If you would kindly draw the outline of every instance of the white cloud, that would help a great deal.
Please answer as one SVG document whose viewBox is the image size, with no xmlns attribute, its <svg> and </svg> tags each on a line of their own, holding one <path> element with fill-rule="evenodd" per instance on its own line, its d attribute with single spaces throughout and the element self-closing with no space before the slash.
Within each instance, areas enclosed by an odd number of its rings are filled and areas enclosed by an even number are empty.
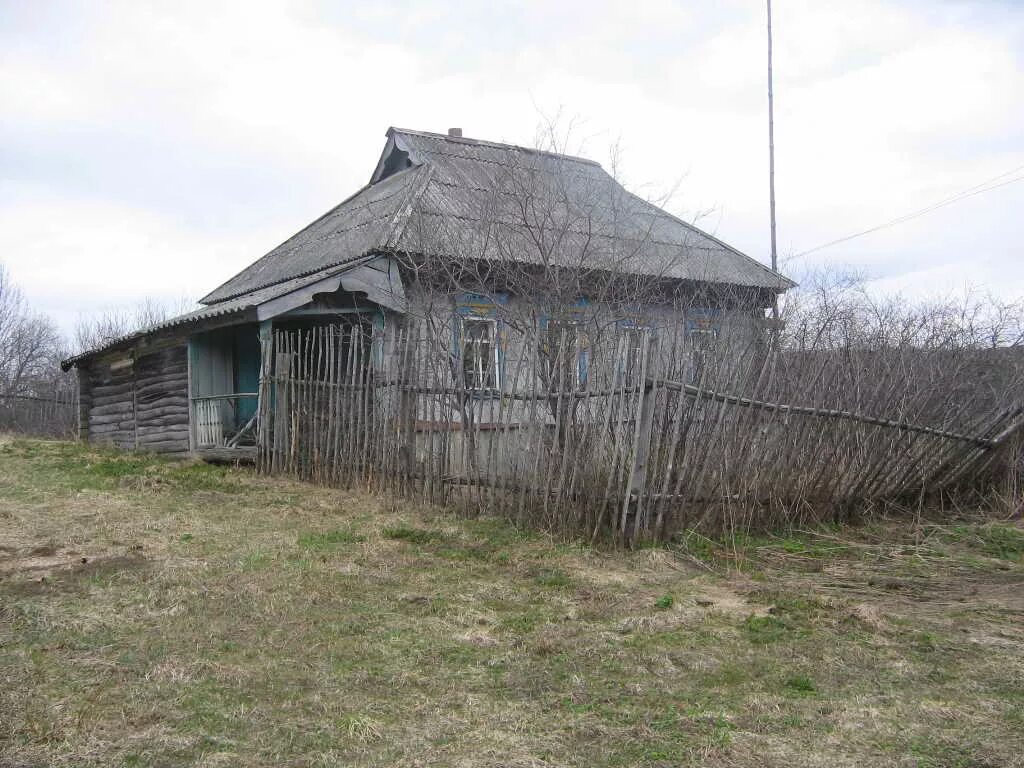
<svg viewBox="0 0 1024 768">
<path fill-rule="evenodd" d="M 45 310 L 67 313 L 75 302 L 102 304 L 160 291 L 201 295 L 367 181 L 389 124 L 437 130 L 460 124 L 470 136 L 529 143 L 541 110 L 582 117 L 577 136 L 587 153 L 603 161 L 609 144 L 621 138 L 626 180 L 654 197 L 682 181 L 672 210 L 692 212 L 716 206 L 717 233 L 758 258 L 767 258 L 764 8 L 740 1 L 695 5 L 681 2 L 513 3 L 465 8 L 425 0 L 401 4 L 219 3 L 166 4 L 131 2 L 24 8 L 0 36 L 1 244 L 4 259 Z M 913 210 L 1024 162 L 1021 46 L 1024 41 L 1024 10 L 990 3 L 828 2 L 776 3 L 777 131 L 780 245 L 796 252 Z M 1021 291 L 1014 211 L 1024 202 L 1024 182 L 813 257 L 862 265 L 896 285 L 991 278 L 998 290 Z M 183 265 L 170 275 L 166 263 Z"/>
<path fill-rule="evenodd" d="M 235 233 L 219 237 L 192 231 L 170 216 L 103 201 L 61 198 L 44 191 L 21 188 L 4 192 L 7 199 L 17 198 L 0 208 L 0 252 L 30 300 L 50 312 L 64 328 L 70 328 L 81 313 L 131 307 L 147 296 L 173 304 L 184 298 L 195 300 L 213 287 L 208 280 L 212 265 L 234 262 L 263 247 L 271 233 L 266 231 Z"/>
</svg>

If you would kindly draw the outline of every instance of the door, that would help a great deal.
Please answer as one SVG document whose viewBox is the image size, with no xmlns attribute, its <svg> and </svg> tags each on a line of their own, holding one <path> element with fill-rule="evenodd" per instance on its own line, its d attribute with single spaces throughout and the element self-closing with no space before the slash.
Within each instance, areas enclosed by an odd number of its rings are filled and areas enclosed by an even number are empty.
<svg viewBox="0 0 1024 768">
<path fill-rule="evenodd" d="M 258 393 L 261 358 L 261 351 L 258 326 L 247 325 L 238 328 L 235 338 L 234 354 L 235 368 L 235 393 Z M 237 428 L 242 429 L 255 414 L 257 409 L 257 397 L 243 397 L 238 399 Z"/>
</svg>

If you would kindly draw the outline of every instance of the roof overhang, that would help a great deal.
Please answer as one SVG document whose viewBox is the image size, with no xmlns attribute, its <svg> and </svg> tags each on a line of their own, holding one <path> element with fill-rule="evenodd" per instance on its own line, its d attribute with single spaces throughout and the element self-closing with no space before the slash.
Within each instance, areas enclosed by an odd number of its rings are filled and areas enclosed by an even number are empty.
<svg viewBox="0 0 1024 768">
<path fill-rule="evenodd" d="M 375 255 L 357 262 L 288 281 L 178 316 L 150 327 L 112 340 L 98 347 L 62 361 L 61 368 L 66 371 L 102 354 L 125 348 L 152 337 L 163 337 L 179 328 L 193 331 L 248 322 L 269 320 L 310 303 L 319 294 L 333 293 L 341 289 L 354 293 L 362 293 L 373 303 L 399 313 L 406 313 L 407 301 L 397 262 L 390 256 Z"/>
<path fill-rule="evenodd" d="M 392 257 L 380 256 L 364 264 L 352 266 L 267 301 L 257 307 L 257 318 L 262 321 L 273 318 L 312 302 L 317 294 L 333 293 L 341 289 L 353 293 L 364 293 L 370 301 L 393 311 L 404 314 L 407 309 L 407 301 L 397 264 Z"/>
<path fill-rule="evenodd" d="M 254 308 L 250 305 L 239 305 L 235 302 L 230 302 L 231 306 L 215 306 L 182 315 L 138 331 L 111 340 L 99 346 L 62 361 L 60 367 L 64 372 L 77 367 L 91 359 L 104 354 L 124 349 L 151 339 L 155 340 L 169 336 L 178 328 L 193 328 L 199 326 L 209 329 L 251 321 L 256 319 Z"/>
</svg>

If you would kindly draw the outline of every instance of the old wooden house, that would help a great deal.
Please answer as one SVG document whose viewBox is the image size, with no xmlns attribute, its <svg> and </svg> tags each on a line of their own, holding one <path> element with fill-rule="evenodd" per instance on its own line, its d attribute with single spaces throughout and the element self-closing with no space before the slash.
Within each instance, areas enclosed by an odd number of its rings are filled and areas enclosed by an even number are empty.
<svg viewBox="0 0 1024 768">
<path fill-rule="evenodd" d="M 599 355 L 623 382 L 638 374 L 644 339 L 655 334 L 673 338 L 673 354 L 657 358 L 677 378 L 696 380 L 710 356 L 729 356 L 719 342 L 724 327 L 755 346 L 764 335 L 766 310 L 790 281 L 714 237 L 624 190 L 599 164 L 586 159 L 463 137 L 456 128 L 446 135 L 392 128 L 368 184 L 204 297 L 198 309 L 71 358 L 63 366 L 77 368 L 80 391 L 80 438 L 130 449 L 213 457 L 254 455 L 258 434 L 266 434 L 285 394 L 263 385 L 276 366 L 360 368 L 366 377 L 405 376 L 399 364 L 413 337 L 444 358 L 439 367 L 463 390 L 500 396 L 516 387 L 517 369 L 544 376 L 528 359 L 538 346 L 557 345 L 562 390 L 592 386 Z M 304 357 L 272 345 L 275 334 L 293 331 L 301 335 L 329 328 Z"/>
</svg>

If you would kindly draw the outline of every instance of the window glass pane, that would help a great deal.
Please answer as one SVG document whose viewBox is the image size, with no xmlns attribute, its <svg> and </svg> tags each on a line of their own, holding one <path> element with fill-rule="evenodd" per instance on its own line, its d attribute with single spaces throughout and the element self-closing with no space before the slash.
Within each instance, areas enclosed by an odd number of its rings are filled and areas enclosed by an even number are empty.
<svg viewBox="0 0 1024 768">
<path fill-rule="evenodd" d="M 713 375 L 714 371 L 715 352 L 717 345 L 717 332 L 713 330 L 695 330 L 690 332 L 691 356 L 691 383 L 697 383 Z"/>
<path fill-rule="evenodd" d="M 494 341 L 496 324 L 491 319 L 463 319 L 463 371 L 465 386 L 470 389 L 497 388 L 497 359 Z"/>
<path fill-rule="evenodd" d="M 623 358 L 622 362 L 623 384 L 629 387 L 638 383 L 641 375 L 647 328 L 627 328 L 622 330 L 622 340 Z"/>
<path fill-rule="evenodd" d="M 577 325 L 573 322 L 550 320 L 547 325 L 547 343 L 551 385 L 557 387 L 576 388 L 580 387 L 580 351 Z"/>
</svg>

